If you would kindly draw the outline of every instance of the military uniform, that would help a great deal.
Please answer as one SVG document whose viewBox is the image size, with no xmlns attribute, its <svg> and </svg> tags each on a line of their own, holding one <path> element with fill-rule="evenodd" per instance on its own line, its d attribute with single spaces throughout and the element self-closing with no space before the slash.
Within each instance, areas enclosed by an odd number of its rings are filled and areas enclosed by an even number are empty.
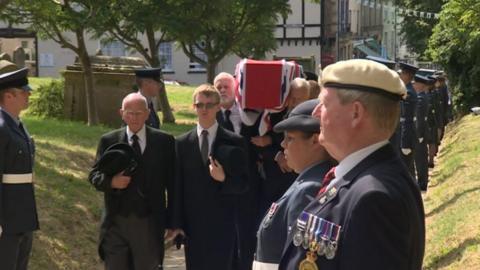
<svg viewBox="0 0 480 270">
<path fill-rule="evenodd" d="M 39 225 L 34 194 L 33 175 L 33 169 L 35 149 L 34 143 L 28 132 L 18 118 L 14 117 L 3 109 L 0 110 L 0 225 L 2 232 L 0 238 L 0 269 L 5 270 L 20 270 L 27 269 L 28 262 L 32 244 L 33 234 L 32 232 L 39 229 Z M 27 68 L 16 71 L 0 75 L 0 91 L 12 87 L 26 91 L 30 91 L 26 77 L 28 72 Z"/>
<path fill-rule="evenodd" d="M 407 91 L 407 95 L 405 99 L 401 101 L 400 106 L 401 110 L 400 115 L 398 141 L 400 149 L 399 149 L 401 158 L 404 163 L 407 167 L 412 176 L 415 176 L 414 161 L 414 153 L 417 139 L 416 128 L 416 111 L 417 95 L 415 91 L 411 82 L 405 84 Z M 406 71 L 414 73 L 419 69 L 415 67 L 404 63 L 400 63 L 403 73 L 405 69 Z"/>
<path fill-rule="evenodd" d="M 416 124 L 418 139 L 415 150 L 415 166 L 418 184 L 422 191 L 426 191 L 428 183 L 428 149 L 427 145 L 428 129 L 427 123 L 428 117 L 429 103 L 428 96 L 426 92 L 419 92 L 417 95 L 418 100 L 416 113 L 417 115 L 417 120 Z M 415 81 L 423 84 L 427 84 L 429 79 L 416 75 L 415 77 Z"/>
</svg>

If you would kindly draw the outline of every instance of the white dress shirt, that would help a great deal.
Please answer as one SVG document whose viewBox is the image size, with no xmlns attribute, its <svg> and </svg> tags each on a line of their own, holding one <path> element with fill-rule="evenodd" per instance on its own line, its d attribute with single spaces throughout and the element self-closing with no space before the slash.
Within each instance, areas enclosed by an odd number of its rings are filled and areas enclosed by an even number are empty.
<svg viewBox="0 0 480 270">
<path fill-rule="evenodd" d="M 201 135 L 203 130 L 207 130 L 208 132 L 208 145 L 209 149 L 208 154 L 210 156 L 213 143 L 216 137 L 216 135 L 218 127 L 218 124 L 215 120 L 215 122 L 210 128 L 206 129 L 202 127 L 201 127 L 199 123 L 197 125 L 197 133 L 199 140 L 199 148 L 201 152 L 202 139 L 202 135 Z"/>
<path fill-rule="evenodd" d="M 143 127 L 136 133 L 133 133 L 127 125 L 127 127 L 126 129 L 128 140 L 129 145 L 132 145 L 133 142 L 132 137 L 135 134 L 137 135 L 139 144 L 141 149 L 142 155 L 146 147 L 146 128 L 144 124 Z"/>
</svg>

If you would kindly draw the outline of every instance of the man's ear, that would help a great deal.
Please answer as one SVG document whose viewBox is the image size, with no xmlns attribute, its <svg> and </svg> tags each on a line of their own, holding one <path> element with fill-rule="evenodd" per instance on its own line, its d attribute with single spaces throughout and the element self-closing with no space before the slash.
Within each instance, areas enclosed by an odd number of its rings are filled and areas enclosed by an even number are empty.
<svg viewBox="0 0 480 270">
<path fill-rule="evenodd" d="M 351 117 L 353 126 L 354 125 L 357 125 L 364 117 L 366 113 L 366 109 L 364 105 L 360 102 L 358 101 L 354 101 L 352 105 Z"/>
</svg>

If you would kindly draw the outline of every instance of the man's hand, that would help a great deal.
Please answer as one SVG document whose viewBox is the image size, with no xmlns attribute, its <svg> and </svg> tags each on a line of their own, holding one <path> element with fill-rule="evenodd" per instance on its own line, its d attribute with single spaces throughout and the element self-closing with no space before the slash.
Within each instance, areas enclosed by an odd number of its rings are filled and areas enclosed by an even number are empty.
<svg viewBox="0 0 480 270">
<path fill-rule="evenodd" d="M 0 239 L 2 234 L 3 231 L 2 226 L 0 226 Z"/>
<path fill-rule="evenodd" d="M 277 155 L 276 154 L 275 160 L 283 173 L 292 172 L 292 169 L 288 166 L 287 161 L 283 152 L 279 151 Z"/>
<path fill-rule="evenodd" d="M 411 149 L 407 148 L 401 148 L 401 150 L 404 156 L 405 155 L 409 155 L 412 151 Z"/>
<path fill-rule="evenodd" d="M 255 145 L 260 147 L 264 147 L 272 144 L 272 140 L 271 136 L 267 135 L 263 135 L 265 136 L 256 136 L 251 138 L 251 142 Z"/>
<path fill-rule="evenodd" d="M 422 143 L 424 139 L 423 137 L 421 138 L 419 138 L 419 143 Z"/>
<path fill-rule="evenodd" d="M 165 232 L 164 238 L 165 242 L 173 241 L 178 235 L 186 236 L 183 230 L 181 229 L 166 229 Z"/>
<path fill-rule="evenodd" d="M 117 189 L 125 189 L 129 184 L 131 180 L 131 177 L 129 176 L 125 176 L 123 175 L 124 171 L 123 171 L 119 173 L 112 178 L 111 187 Z"/>
<path fill-rule="evenodd" d="M 209 168 L 211 177 L 215 180 L 219 182 L 224 182 L 225 178 L 226 178 L 225 173 L 222 166 L 218 161 L 214 159 L 210 156 L 209 158 L 210 162 Z"/>
</svg>

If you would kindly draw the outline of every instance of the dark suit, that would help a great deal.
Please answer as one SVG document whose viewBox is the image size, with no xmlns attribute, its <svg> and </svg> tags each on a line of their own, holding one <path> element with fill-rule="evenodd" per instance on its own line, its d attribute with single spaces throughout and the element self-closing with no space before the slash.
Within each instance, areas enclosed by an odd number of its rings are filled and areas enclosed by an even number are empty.
<svg viewBox="0 0 480 270">
<path fill-rule="evenodd" d="M 289 230 L 305 207 L 314 199 L 320 188 L 323 177 L 332 166 L 330 162 L 326 161 L 317 164 L 303 172 L 299 176 L 280 199 L 275 202 L 263 219 L 257 234 L 258 239 L 255 260 L 259 262 L 279 264 Z"/>
<path fill-rule="evenodd" d="M 315 260 L 319 269 L 390 269 L 421 270 L 425 244 L 425 234 L 424 211 L 422 201 L 418 188 L 404 166 L 403 166 L 391 145 L 386 145 L 377 150 L 361 161 L 328 189 L 324 194 L 320 196 L 306 207 L 304 211 L 341 226 L 336 253 L 334 257 L 329 260 L 324 256 L 320 256 Z M 292 244 L 292 232 L 288 238 L 279 269 L 298 270 L 299 263 L 306 258 L 306 250 L 301 246 L 297 247 Z"/>
<path fill-rule="evenodd" d="M 126 189 L 118 190 L 111 187 L 112 177 L 103 174 L 95 166 L 90 173 L 89 180 L 96 189 L 104 193 L 105 209 L 101 227 L 99 251 L 102 259 L 109 255 L 105 253 L 104 244 L 106 235 L 118 225 L 119 219 L 127 219 L 132 216 L 136 218 L 145 219 L 152 223 L 153 228 L 151 238 L 157 240 L 159 264 L 163 262 L 163 242 L 164 228 L 171 228 L 169 213 L 170 204 L 167 209 L 166 203 L 174 200 L 173 193 L 175 148 L 174 137 L 146 125 L 146 147 L 139 161 L 139 165 L 133 175 L 130 183 Z M 122 128 L 106 134 L 101 137 L 97 152 L 97 160 L 109 146 L 121 142 L 128 143 L 126 128 Z M 165 191 L 167 191 L 168 200 L 166 196 Z"/>
<path fill-rule="evenodd" d="M 5 270 L 9 270 L 26 269 L 32 244 L 32 231 L 39 229 L 35 198 L 34 193 L 34 186 L 30 178 L 30 182 L 14 183 L 10 179 L 23 175 L 27 175 L 32 174 L 33 170 L 35 148 L 33 141 L 26 132 L 22 131 L 12 117 L 4 111 L 0 109 L 0 215 L 0 222 L 3 232 L 0 238 L 0 269 Z"/>
<path fill-rule="evenodd" d="M 227 270 L 232 269 L 237 257 L 237 250 L 238 232 L 236 216 L 236 208 L 239 195 L 247 191 L 248 170 L 246 166 L 241 175 L 232 175 L 226 172 L 226 179 L 222 182 L 215 181 L 210 175 L 208 164 L 203 163 L 199 147 L 199 140 L 196 128 L 191 131 L 177 138 L 177 179 L 175 185 L 176 194 L 180 194 L 175 202 L 174 227 L 183 229 L 187 236 L 187 242 L 185 247 L 186 265 L 188 270 L 207 270 L 218 269 Z M 241 137 L 219 126 L 213 143 L 211 152 L 214 157 L 219 146 L 224 145 L 237 146 L 244 150 L 244 161 L 237 165 L 241 166 L 248 165 L 246 145 Z"/>
</svg>

